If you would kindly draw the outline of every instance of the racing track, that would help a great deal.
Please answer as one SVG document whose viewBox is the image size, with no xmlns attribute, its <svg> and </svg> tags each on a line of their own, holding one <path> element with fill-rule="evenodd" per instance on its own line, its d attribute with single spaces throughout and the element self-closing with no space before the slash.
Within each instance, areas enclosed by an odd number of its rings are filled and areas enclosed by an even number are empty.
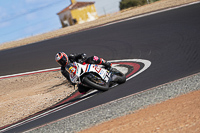
<svg viewBox="0 0 200 133">
<path fill-rule="evenodd" d="M 160 13 L 126 21 L 103 27 L 77 33 L 53 39 L 48 40 L 25 46 L 8 50 L 0 51 L 0 60 L 1 64 L 0 69 L 0 76 L 37 70 L 58 67 L 54 59 L 56 52 L 60 51 L 64 51 L 67 53 L 85 52 L 89 55 L 97 55 L 108 60 L 133 59 L 143 59 L 151 61 L 151 66 L 141 74 L 129 80 L 128 82 L 108 91 L 87 99 L 74 105 L 42 118 L 15 128 L 7 132 L 20 132 L 58 119 L 93 107 L 134 93 L 142 91 L 155 86 L 187 76 L 196 73 L 200 71 L 200 3 L 196 4 Z"/>
</svg>

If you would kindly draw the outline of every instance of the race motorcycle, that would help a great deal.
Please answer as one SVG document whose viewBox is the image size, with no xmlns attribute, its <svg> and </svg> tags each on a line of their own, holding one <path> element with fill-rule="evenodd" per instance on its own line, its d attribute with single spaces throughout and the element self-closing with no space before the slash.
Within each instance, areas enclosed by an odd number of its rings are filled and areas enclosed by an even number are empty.
<svg viewBox="0 0 200 133">
<path fill-rule="evenodd" d="M 85 64 L 85 65 L 75 62 L 73 63 L 71 63 L 69 68 L 70 78 L 71 82 L 77 84 L 81 84 L 88 87 L 92 89 L 96 89 L 100 91 L 106 91 L 110 89 L 112 87 L 116 85 L 124 83 L 126 80 L 126 78 L 124 74 L 118 70 L 114 68 L 112 68 L 108 70 L 101 66 L 102 65 L 90 64 Z"/>
</svg>

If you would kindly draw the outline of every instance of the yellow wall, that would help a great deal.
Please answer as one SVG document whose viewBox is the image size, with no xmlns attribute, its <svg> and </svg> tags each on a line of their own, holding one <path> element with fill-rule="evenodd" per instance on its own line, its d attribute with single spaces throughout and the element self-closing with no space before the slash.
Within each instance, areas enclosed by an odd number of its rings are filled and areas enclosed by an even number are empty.
<svg viewBox="0 0 200 133">
<path fill-rule="evenodd" d="M 72 10 L 71 9 L 71 14 L 74 20 L 75 19 L 76 19 L 78 24 L 94 20 L 98 18 L 98 17 L 94 4 L 84 7 Z"/>
<path fill-rule="evenodd" d="M 76 3 L 76 0 L 71 0 L 72 5 L 73 4 Z"/>
</svg>

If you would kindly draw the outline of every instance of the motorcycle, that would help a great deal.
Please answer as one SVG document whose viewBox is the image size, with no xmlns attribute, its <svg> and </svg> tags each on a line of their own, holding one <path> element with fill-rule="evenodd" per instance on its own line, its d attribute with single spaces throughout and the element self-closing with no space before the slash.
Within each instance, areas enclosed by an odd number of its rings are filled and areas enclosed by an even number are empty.
<svg viewBox="0 0 200 133">
<path fill-rule="evenodd" d="M 72 83 L 77 84 L 81 84 L 88 87 L 92 89 L 96 89 L 100 91 L 106 91 L 110 89 L 112 87 L 116 85 L 124 83 L 126 80 L 126 78 L 124 74 L 115 68 L 112 68 L 108 70 L 101 66 L 102 65 L 90 64 L 85 64 L 85 65 L 75 62 L 73 63 L 71 63 L 69 68 L 68 70 L 70 74 L 70 79 Z"/>
</svg>

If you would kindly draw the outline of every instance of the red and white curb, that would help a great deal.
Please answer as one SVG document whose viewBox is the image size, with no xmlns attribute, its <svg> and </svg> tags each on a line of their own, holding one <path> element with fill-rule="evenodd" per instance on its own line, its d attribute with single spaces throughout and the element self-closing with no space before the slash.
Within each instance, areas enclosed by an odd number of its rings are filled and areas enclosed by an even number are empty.
<svg viewBox="0 0 200 133">
<path fill-rule="evenodd" d="M 131 75 L 128 75 L 127 80 L 129 80 L 134 77 L 145 71 L 146 69 L 150 67 L 151 63 L 149 60 L 139 59 L 124 59 L 120 60 L 114 60 L 108 61 L 113 63 L 117 63 L 121 64 L 118 62 L 123 62 L 125 64 L 131 65 L 131 64 L 127 62 L 141 63 L 145 64 L 144 65 L 144 67 L 139 71 L 138 72 L 136 71 L 133 73 L 132 71 Z M 135 65 L 137 65 L 136 63 Z M 139 69 L 138 67 L 137 69 Z"/>
</svg>

